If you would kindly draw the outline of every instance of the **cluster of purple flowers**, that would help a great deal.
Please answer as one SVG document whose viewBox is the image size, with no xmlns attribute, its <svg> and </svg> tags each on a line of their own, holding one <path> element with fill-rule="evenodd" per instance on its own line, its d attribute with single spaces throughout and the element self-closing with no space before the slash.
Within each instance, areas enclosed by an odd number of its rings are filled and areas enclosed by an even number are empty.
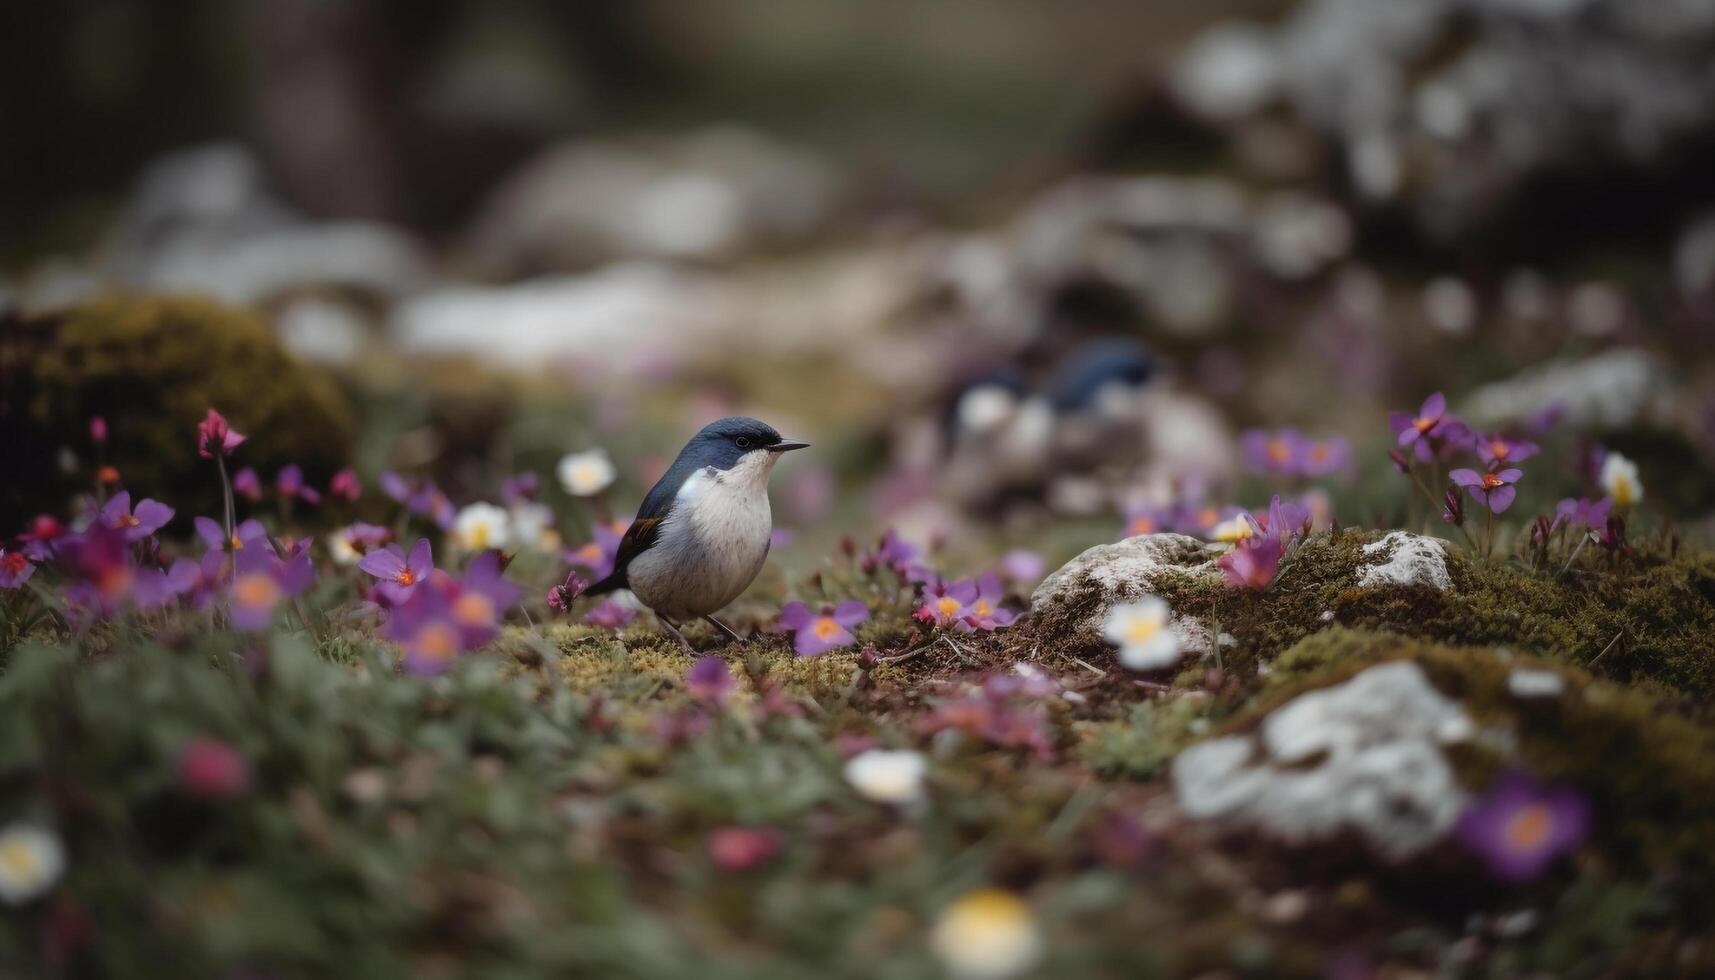
<svg viewBox="0 0 1715 980">
<path fill-rule="evenodd" d="M 1266 513 L 1244 513 L 1241 518 L 1249 532 L 1238 539 L 1231 550 L 1216 561 L 1229 588 L 1264 590 L 1273 582 L 1284 556 L 1294 542 L 1307 534 L 1313 523 L 1312 511 L 1303 504 L 1284 500 L 1275 494 Z"/>
<path fill-rule="evenodd" d="M 1320 478 L 1350 469 L 1353 457 L 1351 444 L 1346 438 L 1338 436 L 1326 439 L 1313 439 L 1296 428 L 1286 427 L 1271 431 L 1256 429 L 1248 430 L 1241 435 L 1241 451 L 1245 466 L 1255 472 L 1290 478 Z"/>
<path fill-rule="evenodd" d="M 1051 758 L 1053 754 L 1045 700 L 1060 694 L 1061 686 L 1057 680 L 1033 665 L 1020 663 L 1010 671 L 991 674 L 977 683 L 962 683 L 957 685 L 952 696 L 939 701 L 919 722 L 921 733 L 929 735 L 948 730 L 965 731 L 999 747 L 1027 749 L 1041 758 Z"/>
<path fill-rule="evenodd" d="M 521 591 L 504 578 L 500 553 L 486 550 L 473 559 L 461 578 L 434 567 L 428 540 L 420 539 L 407 555 L 396 544 L 367 556 L 358 566 L 379 579 L 370 596 L 385 612 L 384 636 L 402 646 L 405 669 L 420 675 L 435 675 L 448 669 L 458 654 L 484 646 L 498 637 L 505 610 L 518 601 Z"/>
<path fill-rule="evenodd" d="M 403 504 L 410 513 L 424 518 L 442 530 L 450 529 L 458 512 L 450 499 L 436 485 L 433 481 L 426 478 L 411 480 L 393 471 L 384 471 L 378 480 L 383 492 L 392 499 Z"/>
<path fill-rule="evenodd" d="M 925 582 L 922 592 L 922 603 L 913 614 L 914 618 L 931 625 L 954 628 L 962 632 L 990 631 L 1011 625 L 1017 615 L 1000 605 L 1005 595 L 1005 588 L 998 574 L 992 571 L 977 578 L 949 582 L 938 578 Z"/>
</svg>

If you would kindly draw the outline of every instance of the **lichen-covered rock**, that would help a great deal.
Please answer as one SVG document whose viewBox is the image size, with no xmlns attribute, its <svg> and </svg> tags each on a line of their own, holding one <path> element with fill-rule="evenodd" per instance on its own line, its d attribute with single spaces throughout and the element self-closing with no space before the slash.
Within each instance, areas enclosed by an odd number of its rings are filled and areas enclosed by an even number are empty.
<svg viewBox="0 0 1715 980">
<path fill-rule="evenodd" d="M 1345 683 L 1304 694 L 1267 715 L 1256 735 L 1223 736 L 1188 748 L 1174 760 L 1173 781 L 1181 810 L 1197 819 L 1234 819 L 1292 843 L 1325 840 L 1349 830 L 1357 832 L 1383 855 L 1398 859 L 1414 855 L 1444 837 L 1457 820 L 1464 799 L 1440 745 L 1468 738 L 1473 727 L 1460 706 L 1437 691 L 1415 664 L 1402 661 L 1371 667 Z"/>
<path fill-rule="evenodd" d="M 202 298 L 113 298 L 97 300 L 54 316 L 15 319 L 0 325 L 0 430 L 9 468 L 30 478 L 5 481 L 0 493 L 0 527 L 17 527 L 38 511 L 64 512 L 68 496 L 91 483 L 95 468 L 87 429 L 91 416 L 105 417 L 111 434 L 104 455 L 131 493 L 170 501 L 184 517 L 217 512 L 221 498 L 212 467 L 195 452 L 195 426 L 211 406 L 250 438 L 239 451 L 239 462 L 268 475 L 288 463 L 298 463 L 312 482 L 321 482 L 347 461 L 355 427 L 349 407 L 334 383 L 287 352 L 255 315 Z M 59 464 L 67 458 L 75 464 L 68 470 Z"/>
<path fill-rule="evenodd" d="M 1220 584 L 1220 575 L 1205 544 L 1192 537 L 1171 533 L 1134 536 L 1118 542 L 1090 548 L 1047 577 L 1034 591 L 1031 602 L 1032 616 L 1043 636 L 1071 647 L 1102 646 L 1102 629 L 1109 611 L 1114 605 L 1164 593 L 1170 584 L 1182 585 L 1187 581 Z M 1174 625 L 1185 644 L 1208 643 L 1208 627 L 1176 615 Z"/>
<path fill-rule="evenodd" d="M 1358 585 L 1367 587 L 1387 585 L 1428 587 L 1443 592 L 1451 591 L 1453 585 L 1447 566 L 1445 541 L 1403 531 L 1394 531 L 1362 548 L 1363 554 L 1375 559 L 1375 563 L 1366 565 L 1359 574 Z"/>
</svg>

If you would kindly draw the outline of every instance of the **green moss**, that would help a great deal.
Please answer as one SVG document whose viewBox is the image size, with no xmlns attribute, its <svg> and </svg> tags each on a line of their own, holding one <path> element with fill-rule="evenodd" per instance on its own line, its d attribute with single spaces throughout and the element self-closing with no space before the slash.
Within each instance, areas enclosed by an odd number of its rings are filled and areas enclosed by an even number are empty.
<svg viewBox="0 0 1715 980">
<path fill-rule="evenodd" d="M 1191 694 L 1168 700 L 1142 702 L 1134 706 L 1124 720 L 1084 724 L 1081 731 L 1081 753 L 1086 763 L 1104 776 L 1146 780 L 1158 775 L 1180 750 L 1209 729 L 1210 698 Z"/>
<path fill-rule="evenodd" d="M 1597 675 L 1634 684 L 1646 680 L 1704 699 L 1715 693 L 1715 556 L 1637 557 L 1612 568 L 1584 566 L 1561 578 L 1508 561 L 1473 562 L 1449 544 L 1448 568 L 1455 587 L 1447 594 L 1427 587 L 1357 586 L 1360 567 L 1374 560 L 1360 551 L 1380 534 L 1347 532 L 1337 538 L 1325 533 L 1311 537 L 1286 562 L 1274 586 L 1260 594 L 1228 589 L 1218 581 L 1186 575 L 1166 576 L 1159 591 L 1176 611 L 1201 617 L 1240 641 L 1232 660 L 1237 664 L 1266 662 L 1300 640 L 1331 625 L 1388 631 L 1454 644 L 1504 646 L 1564 663 L 1590 666 Z"/>
<path fill-rule="evenodd" d="M 212 512 L 220 503 L 211 466 L 194 452 L 195 426 L 212 406 L 250 437 L 239 453 L 239 462 L 267 474 L 290 462 L 300 463 L 311 480 L 320 483 L 347 460 L 355 429 L 350 410 L 332 382 L 288 353 L 254 314 L 204 299 L 111 297 L 93 301 L 62 314 L 6 323 L 0 333 L 0 420 L 9 463 L 32 478 L 8 482 L 0 495 L 0 525 L 17 526 L 36 511 L 62 511 L 69 495 L 91 484 L 95 467 L 87 427 L 91 416 L 106 417 L 111 433 L 105 456 L 133 494 L 165 499 L 184 515 Z M 69 473 L 57 464 L 66 449 L 83 461 Z"/>
<path fill-rule="evenodd" d="M 1539 779 L 1571 782 L 1587 795 L 1596 811 L 1595 837 L 1616 867 L 1681 868 L 1705 880 L 1715 869 L 1715 854 L 1707 845 L 1715 836 L 1715 719 L 1685 714 L 1649 692 L 1598 679 L 1581 669 L 1496 649 L 1442 645 L 1395 634 L 1333 628 L 1305 639 L 1279 655 L 1262 693 L 1233 727 L 1243 728 L 1302 691 L 1335 684 L 1376 663 L 1402 658 L 1418 662 L 1438 689 L 1460 701 L 1481 730 L 1508 732 L 1505 738 L 1481 737 L 1456 754 L 1463 781 L 1478 789 L 1504 765 L 1520 765 Z M 1508 691 L 1509 675 L 1518 667 L 1555 671 L 1566 681 L 1561 696 L 1521 700 Z M 1495 747 L 1509 743 L 1516 747 L 1504 754 Z"/>
</svg>

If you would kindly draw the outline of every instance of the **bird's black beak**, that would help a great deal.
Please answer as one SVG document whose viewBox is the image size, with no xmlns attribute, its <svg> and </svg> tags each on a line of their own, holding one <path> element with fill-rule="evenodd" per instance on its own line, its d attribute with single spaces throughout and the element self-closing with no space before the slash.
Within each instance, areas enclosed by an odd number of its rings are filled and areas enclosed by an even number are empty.
<svg viewBox="0 0 1715 980">
<path fill-rule="evenodd" d="M 780 453 L 807 448 L 811 445 L 806 442 L 790 440 L 784 440 L 770 447 L 771 451 Z"/>
</svg>

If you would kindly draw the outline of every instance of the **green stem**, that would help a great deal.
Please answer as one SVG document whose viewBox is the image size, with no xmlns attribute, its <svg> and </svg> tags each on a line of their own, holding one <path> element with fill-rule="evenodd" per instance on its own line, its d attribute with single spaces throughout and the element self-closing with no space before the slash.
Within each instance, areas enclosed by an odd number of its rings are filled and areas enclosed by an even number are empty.
<svg viewBox="0 0 1715 980">
<path fill-rule="evenodd" d="M 217 452 L 215 456 L 223 488 L 225 529 L 227 541 L 226 545 L 229 550 L 234 534 L 234 497 L 230 479 L 224 461 L 224 455 Z"/>
</svg>

